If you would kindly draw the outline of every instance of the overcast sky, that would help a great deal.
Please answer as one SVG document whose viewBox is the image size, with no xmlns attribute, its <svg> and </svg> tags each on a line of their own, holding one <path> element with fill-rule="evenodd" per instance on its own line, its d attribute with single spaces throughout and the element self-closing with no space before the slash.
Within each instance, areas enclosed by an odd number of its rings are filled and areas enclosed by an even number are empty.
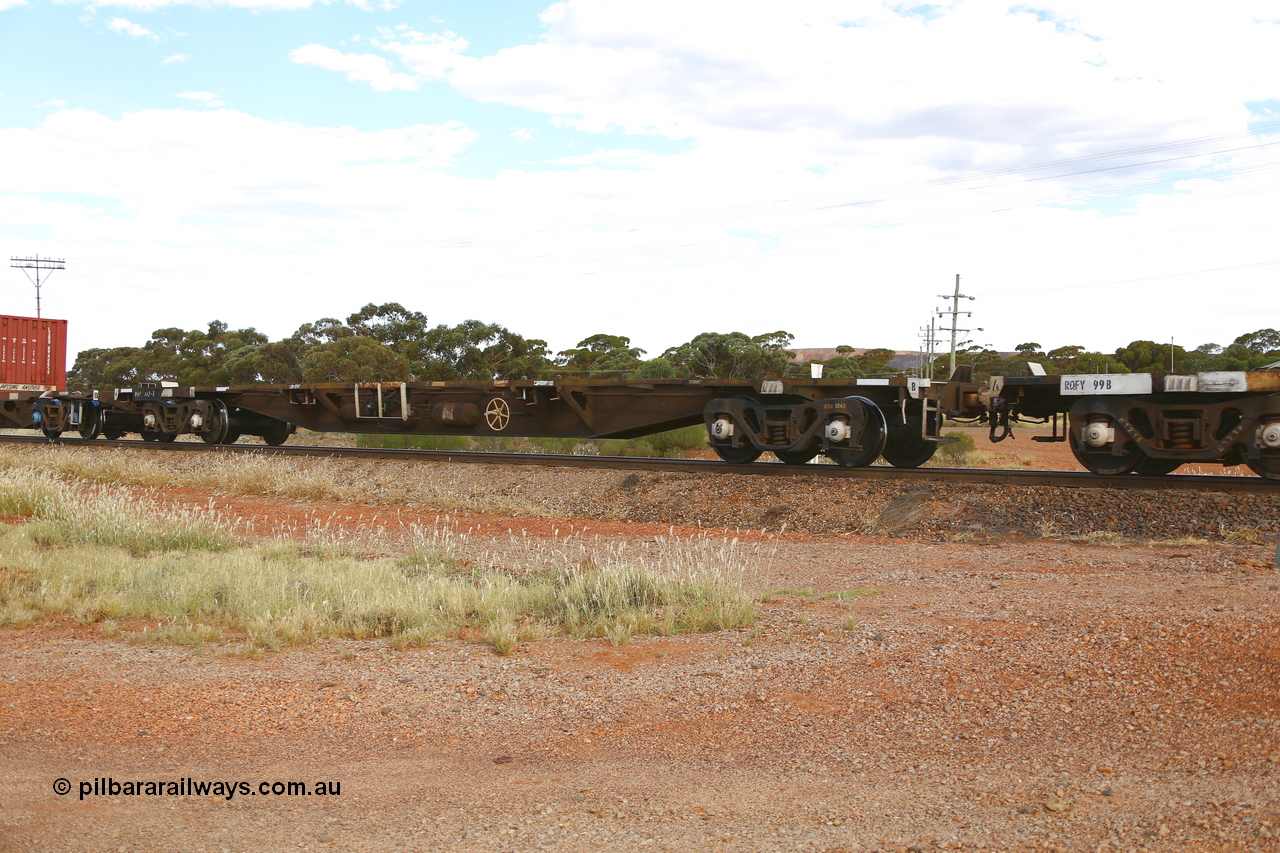
<svg viewBox="0 0 1280 853">
<path fill-rule="evenodd" d="M 7 257 L 39 254 L 67 259 L 44 288 L 44 315 L 71 320 L 71 348 L 141 344 L 156 327 L 200 328 L 215 318 L 278 338 L 321 316 L 344 317 L 368 302 L 399 302 L 438 323 L 489 320 L 563 349 L 596 332 L 626 335 L 654 355 L 703 331 L 793 332 L 798 346 L 914 347 L 959 273 L 973 342 L 1006 350 L 1026 341 L 1112 350 L 1140 337 L 1196 346 L 1280 323 L 1280 7 L 1274 0 L 1185 4 L 1136 0 L 911 3 L 658 0 L 319 2 L 312 0 L 121 0 L 114 2 L 0 0 L 0 248 Z M 0 313 L 34 314 L 34 289 L 20 270 L 5 268 Z"/>
</svg>

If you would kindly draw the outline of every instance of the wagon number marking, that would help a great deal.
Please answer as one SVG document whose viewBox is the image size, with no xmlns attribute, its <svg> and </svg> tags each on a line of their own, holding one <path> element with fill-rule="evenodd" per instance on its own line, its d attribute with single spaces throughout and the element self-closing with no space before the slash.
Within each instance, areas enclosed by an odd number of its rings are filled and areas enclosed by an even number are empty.
<svg viewBox="0 0 1280 853">
<path fill-rule="evenodd" d="M 1152 378 L 1150 374 L 1104 374 L 1100 375 L 1062 375 L 1060 388 L 1063 395 L 1072 395 L 1077 396 L 1093 394 L 1152 394 Z"/>
</svg>

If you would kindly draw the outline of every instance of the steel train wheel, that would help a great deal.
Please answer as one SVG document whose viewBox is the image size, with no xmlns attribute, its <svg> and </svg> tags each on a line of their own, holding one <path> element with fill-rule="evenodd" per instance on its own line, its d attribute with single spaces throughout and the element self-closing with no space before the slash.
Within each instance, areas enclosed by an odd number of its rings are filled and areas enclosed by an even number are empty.
<svg viewBox="0 0 1280 853">
<path fill-rule="evenodd" d="M 81 423 L 78 431 L 81 437 L 86 440 L 96 439 L 102 433 L 103 416 L 100 408 L 96 405 L 87 405 L 81 407 Z"/>
<path fill-rule="evenodd" d="M 734 447 L 730 445 L 711 445 L 714 452 L 724 461 L 731 464 L 745 464 L 755 461 L 763 451 L 751 444 L 744 444 L 738 447 Z"/>
<path fill-rule="evenodd" d="M 865 400 L 861 405 L 870 413 L 863 427 L 861 435 L 857 436 L 861 441 L 860 447 L 847 447 L 832 445 L 826 448 L 825 454 L 841 467 L 861 467 L 871 464 L 886 448 L 888 432 L 887 423 L 883 413 L 879 407 Z"/>
<path fill-rule="evenodd" d="M 1250 459 L 1245 462 L 1253 472 L 1259 476 L 1267 479 L 1280 480 L 1280 457 L 1274 456 L 1265 456 L 1256 460 Z"/>
<path fill-rule="evenodd" d="M 864 467 L 874 461 L 880 454 L 881 450 L 873 446 L 868 448 L 857 449 L 851 448 L 828 448 L 826 455 L 842 467 Z"/>
<path fill-rule="evenodd" d="M 287 440 L 291 432 L 289 424 L 283 421 L 278 421 L 267 429 L 263 431 L 262 437 L 265 443 L 271 446 L 278 446 L 284 444 Z"/>
<path fill-rule="evenodd" d="M 811 449 L 797 450 L 778 450 L 772 451 L 777 458 L 786 465 L 802 465 L 807 463 L 817 456 L 819 452 L 819 448 L 815 446 Z"/>
<path fill-rule="evenodd" d="M 159 438 L 160 432 L 149 430 L 142 430 L 139 434 L 144 441 L 151 442 L 157 441 Z"/>
<path fill-rule="evenodd" d="M 881 455 L 891 466 L 901 468 L 917 468 L 930 460 L 934 456 L 939 443 L 921 440 L 905 447 L 903 443 L 887 443 Z"/>
<path fill-rule="evenodd" d="M 229 429 L 221 443 L 227 445 L 236 444 L 242 436 L 242 435 L 239 431 Z"/>
<path fill-rule="evenodd" d="M 1140 475 L 1158 476 L 1168 474 L 1175 470 L 1183 464 L 1180 460 L 1158 458 L 1145 457 L 1133 471 Z"/>
<path fill-rule="evenodd" d="M 891 430 L 884 444 L 884 449 L 881 454 L 886 462 L 894 467 L 920 467 L 933 458 L 934 453 L 938 452 L 938 442 L 925 441 L 922 435 L 922 420 L 912 414 L 901 427 Z M 928 424 L 935 428 L 938 422 L 937 415 L 930 414 Z"/>
<path fill-rule="evenodd" d="M 922 421 L 914 415 L 906 420 L 905 429 L 893 430 L 884 445 L 884 449 L 881 454 L 886 462 L 894 467 L 920 467 L 933 458 L 934 453 L 938 452 L 938 442 L 925 441 L 922 435 Z M 937 415 L 930 414 L 928 424 L 937 425 Z"/>
<path fill-rule="evenodd" d="M 178 438 L 178 432 L 159 431 L 161 432 L 156 433 L 157 439 L 160 443 L 173 443 Z"/>
<path fill-rule="evenodd" d="M 896 438 L 891 436 L 886 442 L 881 454 L 885 461 L 894 467 L 903 468 L 917 468 L 932 458 L 938 447 L 938 442 L 925 440 L 921 435 L 921 418 L 909 417 L 906 423 L 907 434 L 903 435 L 900 430 Z M 931 415 L 931 422 L 936 423 L 936 418 Z"/>
<path fill-rule="evenodd" d="M 1070 447 L 1074 456 L 1083 467 L 1095 474 L 1109 476 L 1131 473 L 1145 461 L 1162 461 L 1149 459 L 1136 445 L 1130 444 L 1128 451 L 1124 455 L 1116 456 L 1109 452 L 1093 452 L 1083 449 L 1073 429 L 1070 436 Z"/>
<path fill-rule="evenodd" d="M 225 403 L 220 400 L 213 400 L 212 405 L 212 412 L 209 425 L 201 437 L 206 444 L 219 444 L 223 442 L 229 431 L 229 415 Z"/>
<path fill-rule="evenodd" d="M 118 422 L 113 422 L 110 413 L 104 409 L 100 411 L 100 420 L 102 431 L 102 437 L 107 440 L 120 440 L 128 431 L 121 428 Z"/>
</svg>

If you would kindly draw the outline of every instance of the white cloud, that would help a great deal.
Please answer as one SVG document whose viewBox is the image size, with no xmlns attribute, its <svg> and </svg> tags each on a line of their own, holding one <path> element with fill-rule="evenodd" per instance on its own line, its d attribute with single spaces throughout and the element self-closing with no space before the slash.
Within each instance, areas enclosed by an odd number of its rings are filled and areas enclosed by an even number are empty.
<svg viewBox="0 0 1280 853">
<path fill-rule="evenodd" d="M 225 105 L 225 102 L 220 99 L 215 93 L 204 91 L 189 91 L 176 93 L 176 97 L 200 102 L 209 107 L 220 107 Z"/>
<path fill-rule="evenodd" d="M 386 58 L 370 54 L 359 54 L 343 53 L 335 49 L 316 44 L 309 44 L 291 51 L 290 58 L 293 62 L 345 73 L 348 79 L 367 83 L 377 91 L 412 90 L 417 88 L 418 82 L 413 76 L 392 71 L 390 64 Z"/>
<path fill-rule="evenodd" d="M 1039 289 L 1119 281 L 1268 259 L 1272 200 L 1280 185 L 1264 149 L 1252 153 L 1257 175 L 1186 183 L 1175 196 L 1147 193 L 1132 216 L 1106 217 L 1093 210 L 1044 206 L 1068 188 L 997 180 L 917 185 L 838 161 L 824 174 L 791 167 L 782 148 L 747 170 L 718 151 L 695 149 L 676 155 L 608 150 L 564 158 L 537 170 L 507 169 L 490 178 L 459 178 L 450 172 L 477 135 L 454 123 L 371 132 L 266 121 L 231 110 L 154 110 L 112 118 L 81 110 L 62 110 L 35 129 L 0 129 L 0 148 L 30 166 L 0 195 L 0 230 L 45 227 L 53 250 L 95 284 L 74 313 L 114 317 L 119 300 L 141 304 L 181 283 L 182 303 L 106 323 L 112 337 L 83 346 L 141 340 L 159 324 L 196 327 L 215 317 L 285 335 L 305 320 L 351 311 L 368 300 L 399 301 L 445 323 L 476 316 L 550 339 L 560 349 L 598 331 L 626 334 L 653 353 L 712 328 L 760 332 L 782 327 L 805 335 L 804 343 L 906 346 L 957 271 L 980 297 L 975 323 L 991 330 L 982 342 L 1011 348 L 1031 317 L 1044 343 L 1120 346 L 1132 338 L 1136 315 L 1153 328 L 1172 322 L 1179 337 L 1222 340 L 1221 317 L 1206 305 L 1189 318 L 1165 282 L 1043 293 Z M 1230 276 L 1231 304 L 1266 304 L 1267 269 Z M 564 304 L 598 304 L 607 299 L 608 316 L 565 313 Z M 58 193 L 85 195 L 97 201 L 69 203 Z M 1233 318 L 1236 335 L 1255 318 Z M 1152 304 L 1149 290 L 1158 284 L 1164 296 Z"/>
<path fill-rule="evenodd" d="M 157 41 L 159 39 L 153 31 L 130 21 L 124 18 L 117 17 L 111 19 L 108 24 L 108 28 L 113 32 L 126 35 L 135 38 L 150 38 Z"/>
<path fill-rule="evenodd" d="M 354 310 L 346 257 L 372 240 L 406 246 L 457 234 L 458 200 L 470 194 L 438 171 L 450 166 L 475 139 L 475 133 L 454 122 L 371 132 L 268 121 L 230 110 L 150 110 L 112 118 L 86 110 L 62 110 L 34 129 L 0 128 L 0 149 L 25 165 L 0 195 L 0 233 L 23 233 L 37 225 L 53 248 L 75 259 L 80 284 L 59 308 L 55 293 L 48 310 L 74 316 L 85 335 L 94 329 L 90 317 L 117 317 L 122 327 L 95 332 L 108 338 L 144 340 L 157 321 L 154 312 L 120 312 L 130 298 L 145 301 L 183 286 L 174 322 L 196 324 L 242 311 L 235 306 L 259 302 L 264 315 L 243 318 L 245 325 L 270 325 L 269 313 L 277 308 L 283 324 L 297 325 L 296 283 L 284 289 L 276 279 L 284 270 L 289 283 L 310 269 L 326 294 L 336 270 L 346 291 L 340 310 Z M 82 203 L 66 201 L 65 196 L 89 199 Z"/>
<path fill-rule="evenodd" d="M 27 0 L 0 0 L 0 12 L 10 8 L 14 8 L 27 5 Z"/>
<path fill-rule="evenodd" d="M 745 133 L 809 137 L 810 155 L 853 153 L 869 141 L 939 137 L 986 145 L 1049 139 L 1063 145 L 1097 140 L 1100 126 L 1111 139 L 1098 140 L 1107 148 L 1134 127 L 1189 130 L 1188 116 L 1205 123 L 1224 120 L 1221 91 L 1202 82 L 1226 77 L 1212 69 L 1213 61 L 1184 60 L 1177 75 L 1169 61 L 1185 49 L 1188 33 L 1160 21 L 1184 16 L 1091 16 L 1078 26 L 1062 26 L 981 2 L 955 2 L 933 21 L 880 8 L 823 2 L 789 4 L 653 0 L 643 6 L 599 0 L 572 0 L 554 5 L 543 17 L 548 29 L 542 42 L 505 49 L 455 69 L 449 80 L 465 95 L 545 113 L 583 130 L 611 130 L 708 140 Z M 1214 36 L 1243 35 L 1248 28 L 1243 18 L 1217 27 Z M 1139 22 L 1149 35 L 1138 44 Z"/>
<path fill-rule="evenodd" d="M 76 192 L 118 200 L 122 209 L 180 232 L 182 217 L 224 215 L 243 225 L 298 222 L 302 232 L 311 226 L 306 217 L 293 219 L 304 208 L 323 221 L 338 221 L 352 209 L 403 208 L 401 187 L 422 181 L 432 170 L 447 167 L 473 140 L 476 134 L 453 122 L 438 126 L 416 125 L 395 130 L 363 132 L 348 128 L 310 128 L 286 122 L 271 122 L 231 110 L 148 110 L 113 119 L 86 110 L 62 110 L 52 115 L 38 129 L 7 128 L 0 131 L 0 145 L 31 165 L 30 178 L 12 181 L 5 187 L 19 193 Z M 217 100 L 211 92 L 187 92 L 181 96 L 206 103 Z M 45 169 L 66 159 L 56 177 Z"/>
<path fill-rule="evenodd" d="M 168 7 L 193 6 L 202 8 L 217 7 L 252 10 L 275 11 L 302 10 L 334 3 L 352 6 L 365 11 L 394 9 L 402 5 L 403 0 L 77 0 L 83 4 L 99 8 L 123 8 L 141 11 L 152 11 Z M 0 9 L 5 8 L 4 3 L 23 4 L 27 0 L 0 0 Z"/>
<path fill-rule="evenodd" d="M 435 34 L 426 34 L 401 26 L 395 30 L 383 30 L 378 39 L 372 42 L 374 46 L 397 58 L 421 80 L 438 80 L 446 78 L 448 73 L 466 61 L 465 53 L 469 42 L 453 33 Z"/>
<path fill-rule="evenodd" d="M 443 81 L 467 99 L 526 110 L 524 118 L 501 117 L 489 145 L 472 152 L 476 132 L 452 122 L 370 132 L 269 122 L 223 108 L 153 111 L 116 118 L 64 110 L 35 130 L 0 130 L 0 147 L 54 182 L 29 180 L 0 199 L 0 225 L 46 228 L 62 256 L 120 258 L 117 269 L 90 270 L 106 298 L 182 285 L 187 327 L 217 318 L 289 332 L 300 322 L 378 299 L 429 310 L 437 323 L 481 316 L 565 347 L 598 330 L 626 334 L 652 353 L 712 328 L 761 332 L 783 327 L 804 335 L 801 343 L 907 346 L 957 272 L 979 297 L 974 323 L 990 330 L 981 342 L 1011 347 L 1030 324 L 1045 345 L 1115 346 L 1165 328 L 1196 342 L 1224 338 L 1225 314 L 1238 335 L 1271 300 L 1275 268 L 1157 278 L 1277 259 L 1270 236 L 1280 165 L 1268 148 L 1218 156 L 1219 172 L 1195 173 L 1209 158 L 1061 178 L 1000 170 L 1080 156 L 1067 173 L 1247 145 L 1245 102 L 1280 98 L 1278 27 L 1248 20 L 1264 7 L 1251 2 L 1206 8 L 1191 23 L 1153 6 L 1050 0 L 1024 12 L 973 0 L 948 0 L 926 17 L 887 3 L 568 0 L 548 8 L 540 38 L 473 56 L 480 34 L 381 28 L 343 48 L 306 44 L 289 57 L 383 91 L 413 91 Z M 1223 134 L 1220 143 L 1113 159 L 1108 152 Z M 475 156 L 483 173 L 504 143 L 507 157 L 483 177 L 460 178 L 454 166 Z M 73 205 L 43 191 L 87 193 L 105 201 Z M 222 105 L 212 91 L 181 94 L 206 108 Z M 602 304 L 604 312 L 564 312 L 564 304 Z"/>
<path fill-rule="evenodd" d="M 547 162 L 557 165 L 589 166 L 603 168 L 624 168 L 654 170 L 662 169 L 661 157 L 646 151 L 619 149 L 601 149 L 588 153 L 556 158 Z"/>
<path fill-rule="evenodd" d="M 1270 70 L 1280 45 L 1280 27 L 1257 23 L 1261 0 L 1210 15 L 1184 16 L 1100 0 L 1054 0 L 1024 8 L 964 0 L 939 3 L 928 17 L 891 2 L 852 5 L 842 0 L 810 0 L 789 4 L 712 0 L 691 4 L 678 0 L 564 0 L 543 12 L 543 37 L 480 57 L 468 56 L 468 40 L 454 32 L 425 33 L 403 24 L 370 40 L 380 54 L 344 54 L 314 43 L 296 51 L 293 59 L 344 73 L 381 91 L 415 88 L 428 81 L 447 80 L 460 94 L 477 101 L 501 103 L 544 115 L 555 124 L 585 131 L 657 135 L 740 153 L 743 163 L 763 153 L 786 151 L 800 167 L 873 153 L 940 170 L 976 168 L 1197 135 L 1240 123 L 1244 101 L 1280 97 L 1280 78 Z"/>
<path fill-rule="evenodd" d="M 167 65 L 185 62 L 191 56 L 187 54 L 173 54 L 162 59 L 161 64 Z"/>
</svg>

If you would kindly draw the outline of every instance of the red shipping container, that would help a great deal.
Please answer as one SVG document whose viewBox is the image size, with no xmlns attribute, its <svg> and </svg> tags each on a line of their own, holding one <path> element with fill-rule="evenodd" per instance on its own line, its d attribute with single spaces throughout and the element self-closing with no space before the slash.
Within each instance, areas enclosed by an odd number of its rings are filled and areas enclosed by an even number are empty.
<svg viewBox="0 0 1280 853">
<path fill-rule="evenodd" d="M 0 315 L 0 390 L 64 390 L 66 385 L 67 320 L 6 316 Z"/>
</svg>

